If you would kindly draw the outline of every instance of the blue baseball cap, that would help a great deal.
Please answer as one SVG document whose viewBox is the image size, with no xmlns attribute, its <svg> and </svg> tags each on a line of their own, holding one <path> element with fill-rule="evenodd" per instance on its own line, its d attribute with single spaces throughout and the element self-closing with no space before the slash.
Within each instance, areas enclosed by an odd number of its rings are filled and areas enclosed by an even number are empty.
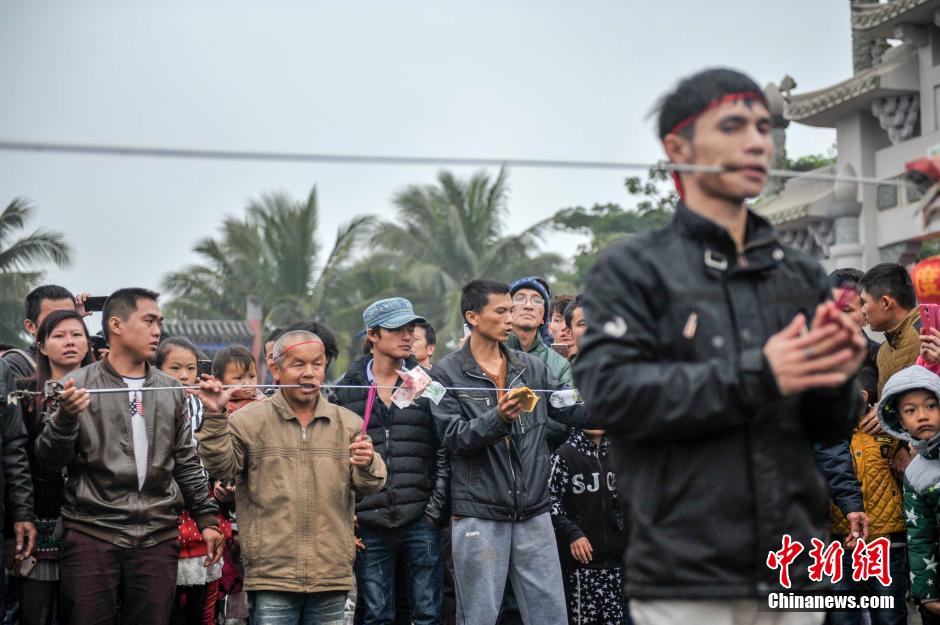
<svg viewBox="0 0 940 625">
<path fill-rule="evenodd" d="M 380 300 L 373 303 L 366 308 L 363 313 L 364 324 L 366 329 L 360 332 L 357 336 L 361 337 L 365 335 L 368 329 L 379 327 L 389 329 L 397 329 L 414 322 L 427 322 L 426 318 L 416 315 L 410 301 L 404 298 L 397 297 Z"/>
</svg>

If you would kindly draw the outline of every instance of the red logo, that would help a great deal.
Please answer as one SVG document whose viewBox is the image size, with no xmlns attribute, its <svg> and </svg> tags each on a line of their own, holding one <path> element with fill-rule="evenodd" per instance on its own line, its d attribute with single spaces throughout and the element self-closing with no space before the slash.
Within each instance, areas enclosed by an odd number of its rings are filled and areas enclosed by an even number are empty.
<svg viewBox="0 0 940 625">
<path fill-rule="evenodd" d="M 772 569 L 780 569 L 779 578 L 779 584 L 785 588 L 791 588 L 791 583 L 789 573 L 789 566 L 804 549 L 803 545 L 798 541 L 794 542 L 789 534 L 784 534 L 782 542 L 782 548 L 778 551 L 772 551 L 768 553 L 767 560 L 767 566 Z"/>
<path fill-rule="evenodd" d="M 886 536 L 867 542 L 859 538 L 852 554 L 852 580 L 857 581 L 866 581 L 873 578 L 877 580 L 884 586 L 890 585 L 892 580 L 890 573 L 890 541 Z M 828 577 L 833 584 L 839 582 L 843 576 L 843 566 L 842 562 L 845 551 L 840 541 L 835 541 L 827 545 L 815 537 L 811 540 L 812 548 L 808 553 L 813 562 L 808 568 L 810 581 L 819 582 Z M 789 534 L 785 534 L 782 539 L 781 550 L 768 552 L 766 564 L 771 569 L 779 569 L 779 582 L 782 587 L 791 588 L 789 567 L 805 549 L 800 541 L 793 541 Z"/>
</svg>

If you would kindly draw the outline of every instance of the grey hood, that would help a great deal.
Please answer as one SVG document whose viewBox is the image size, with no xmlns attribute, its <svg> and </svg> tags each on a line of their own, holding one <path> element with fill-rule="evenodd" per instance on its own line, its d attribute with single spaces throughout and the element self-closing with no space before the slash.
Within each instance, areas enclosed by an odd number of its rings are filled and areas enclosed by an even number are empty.
<svg viewBox="0 0 940 625">
<path fill-rule="evenodd" d="M 931 392 L 940 400 L 940 376 L 920 365 L 913 365 L 898 372 L 887 381 L 882 392 L 882 398 L 878 406 L 878 419 L 883 429 L 889 434 L 901 440 L 910 442 L 919 455 L 929 458 L 937 457 L 940 446 L 940 434 L 926 441 L 916 439 L 902 428 L 897 404 L 900 396 L 905 392 L 917 389 L 925 389 Z"/>
</svg>

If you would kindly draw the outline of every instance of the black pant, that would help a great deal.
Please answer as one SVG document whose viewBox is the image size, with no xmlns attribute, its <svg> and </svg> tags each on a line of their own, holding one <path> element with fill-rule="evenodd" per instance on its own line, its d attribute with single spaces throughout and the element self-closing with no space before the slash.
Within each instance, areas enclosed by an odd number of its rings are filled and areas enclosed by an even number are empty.
<svg viewBox="0 0 940 625">
<path fill-rule="evenodd" d="M 179 554 L 179 543 L 175 539 L 147 548 L 121 548 L 74 530 L 67 530 L 60 551 L 61 607 L 63 623 L 79 625 L 114 622 L 115 606 L 121 604 L 119 615 L 125 625 L 165 625 L 169 623 L 175 593 Z"/>
</svg>

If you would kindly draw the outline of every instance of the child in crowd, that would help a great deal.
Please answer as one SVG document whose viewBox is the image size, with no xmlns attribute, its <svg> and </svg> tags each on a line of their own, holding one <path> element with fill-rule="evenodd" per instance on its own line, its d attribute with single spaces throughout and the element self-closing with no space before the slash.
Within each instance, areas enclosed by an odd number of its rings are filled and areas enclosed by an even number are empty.
<svg viewBox="0 0 940 625">
<path fill-rule="evenodd" d="M 916 454 L 904 473 L 904 512 L 908 535 L 908 561 L 910 565 L 911 593 L 920 606 L 924 625 L 940 624 L 940 588 L 937 581 L 937 564 L 940 559 L 938 545 L 940 498 L 940 421 L 940 377 L 922 366 L 914 365 L 895 374 L 885 384 L 878 410 L 879 421 L 885 431 L 911 444 Z"/>
<path fill-rule="evenodd" d="M 551 514 L 556 530 L 565 581 L 569 623 L 608 625 L 629 623 L 623 593 L 624 578 L 623 557 L 626 545 L 626 534 L 615 481 L 615 473 L 610 464 L 607 438 L 603 430 L 574 429 L 552 456 L 550 484 Z"/>
<path fill-rule="evenodd" d="M 209 567 L 205 566 L 204 561 L 208 551 L 197 525 L 188 512 L 184 511 L 180 517 L 180 556 L 177 579 L 177 590 L 171 621 L 175 625 L 214 625 L 215 614 L 224 559 Z M 197 382 L 199 353 L 197 348 L 185 338 L 171 337 L 162 342 L 155 355 L 155 364 L 162 371 L 173 377 L 186 387 Z M 195 444 L 195 434 L 201 427 L 204 410 L 198 398 L 189 396 L 187 401 L 191 418 L 193 444 Z M 231 524 L 220 514 L 219 527 L 227 541 L 231 537 Z"/>
<path fill-rule="evenodd" d="M 256 366 L 254 358 L 248 349 L 238 344 L 221 349 L 215 356 L 212 363 L 212 375 L 226 385 L 258 385 Z M 265 397 L 258 388 L 245 388 L 236 390 L 227 406 L 227 412 L 230 414 Z"/>
<path fill-rule="evenodd" d="M 907 622 L 907 609 L 905 599 L 908 581 L 905 564 L 906 556 L 906 535 L 904 518 L 902 513 L 903 490 L 892 468 L 892 460 L 900 445 L 899 439 L 884 433 L 872 435 L 864 432 L 859 424 L 877 411 L 877 370 L 871 367 L 863 367 L 858 376 L 862 387 L 863 411 L 849 441 L 850 454 L 852 459 L 851 470 L 860 485 L 864 511 L 867 516 L 867 542 L 886 536 L 890 541 L 890 572 L 893 580 L 887 588 L 875 580 L 854 581 L 851 575 L 845 575 L 836 587 L 839 591 L 854 592 L 860 595 L 894 595 L 894 607 L 890 609 L 870 609 L 869 614 L 873 625 L 889 625 Z M 852 555 L 856 539 L 850 535 L 850 523 L 840 508 L 832 503 L 830 515 L 833 534 L 845 544 L 843 563 L 844 570 L 852 571 Z M 826 622 L 831 625 L 860 625 L 864 622 L 862 610 L 831 611 Z"/>
</svg>

